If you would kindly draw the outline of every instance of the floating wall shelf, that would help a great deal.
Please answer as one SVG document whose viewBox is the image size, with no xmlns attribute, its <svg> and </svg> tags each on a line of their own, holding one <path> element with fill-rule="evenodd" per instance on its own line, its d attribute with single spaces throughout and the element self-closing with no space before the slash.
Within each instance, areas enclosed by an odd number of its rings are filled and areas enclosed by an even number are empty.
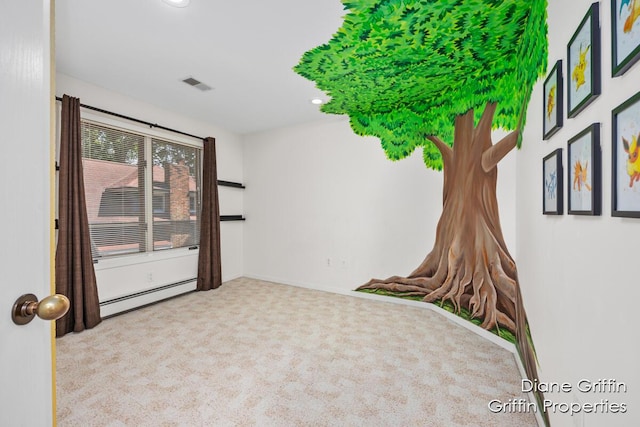
<svg viewBox="0 0 640 427">
<path fill-rule="evenodd" d="M 218 186 L 224 186 L 228 187 L 244 189 L 246 187 L 241 183 L 236 182 L 221 180 L 217 181 Z M 241 215 L 220 215 L 220 221 L 245 221 L 246 219 Z"/>
<path fill-rule="evenodd" d="M 232 187 L 236 188 L 240 188 L 244 189 L 245 187 L 242 183 L 227 181 L 222 180 L 218 180 L 217 183 L 220 186 Z"/>
<path fill-rule="evenodd" d="M 240 215 L 221 215 L 220 217 L 220 221 L 244 221 L 247 219 Z"/>
</svg>

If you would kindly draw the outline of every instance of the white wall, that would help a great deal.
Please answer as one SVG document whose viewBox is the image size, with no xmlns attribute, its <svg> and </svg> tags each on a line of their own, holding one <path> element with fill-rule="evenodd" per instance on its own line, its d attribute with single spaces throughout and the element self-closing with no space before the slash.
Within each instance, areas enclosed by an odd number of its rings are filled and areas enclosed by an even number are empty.
<svg viewBox="0 0 640 427">
<path fill-rule="evenodd" d="M 200 122 L 82 81 L 63 74 L 56 74 L 56 91 L 58 96 L 65 94 L 80 98 L 81 103 L 126 115 L 202 137 L 212 136 L 216 138 L 216 144 L 218 179 L 239 182 L 243 182 L 243 151 L 240 137 L 212 124 Z M 101 302 L 155 288 L 188 278 L 195 278 L 197 274 L 197 252 L 185 248 L 168 251 L 101 260 L 96 266 L 99 295 Z M 241 276 L 243 271 L 242 256 L 243 224 L 239 222 L 222 222 L 221 226 L 222 266 L 223 282 Z M 222 215 L 243 214 L 243 191 L 227 187 L 219 187 L 220 210 Z M 131 308 L 167 296 L 178 290 L 173 290 L 148 295 L 120 305 L 115 311 Z M 110 116 L 103 116 L 104 120 L 120 122 L 124 126 L 141 126 L 140 131 L 160 133 L 170 139 L 183 138 L 173 133 L 152 129 Z M 102 316 L 112 314 L 113 309 L 102 307 Z M 195 289 L 195 284 L 191 283 L 179 289 Z M 83 110 L 81 114 L 96 116 L 95 112 Z"/>
<path fill-rule="evenodd" d="M 348 292 L 373 277 L 383 278 L 393 275 L 406 275 L 419 265 L 432 248 L 442 204 L 442 174 L 425 168 L 420 149 L 408 158 L 397 162 L 388 161 L 377 138 L 357 136 L 353 133 L 345 117 L 328 116 L 325 121 L 245 136 L 244 175 L 247 187 L 245 201 L 244 266 L 245 276 L 339 292 Z M 510 155 L 500 165 L 499 201 L 505 237 L 510 248 L 515 252 L 515 155 Z"/>
<path fill-rule="evenodd" d="M 614 379 L 627 384 L 629 392 L 619 394 L 569 393 L 548 396 L 552 401 L 572 403 L 576 399 L 581 402 L 600 402 L 602 398 L 631 405 L 628 414 L 584 415 L 584 426 L 621 426 L 640 425 L 640 370 L 638 360 L 640 345 L 637 329 L 637 303 L 640 296 L 638 273 L 638 236 L 640 232 L 640 219 L 611 218 L 611 110 L 640 89 L 640 66 L 636 65 L 621 77 L 611 79 L 611 48 L 610 1 L 600 2 L 602 37 L 602 95 L 575 118 L 567 119 L 565 102 L 565 126 L 548 141 L 542 141 L 542 81 L 536 85 L 529 109 L 523 149 L 517 154 L 517 235 L 519 276 L 540 365 L 541 378 L 545 381 L 556 382 L 569 381 L 574 387 L 578 380 Z M 570 215 L 556 217 L 542 216 L 542 158 L 556 148 L 562 148 L 566 195 L 567 140 L 593 122 L 601 122 L 603 181 L 603 211 L 601 217 L 582 217 Z M 586 0 L 571 1 L 551 0 L 549 7 L 549 70 L 558 59 L 563 59 L 565 86 L 567 81 L 566 46 L 592 1 Z M 580 418 L 551 413 L 553 426 L 582 426 Z"/>
</svg>

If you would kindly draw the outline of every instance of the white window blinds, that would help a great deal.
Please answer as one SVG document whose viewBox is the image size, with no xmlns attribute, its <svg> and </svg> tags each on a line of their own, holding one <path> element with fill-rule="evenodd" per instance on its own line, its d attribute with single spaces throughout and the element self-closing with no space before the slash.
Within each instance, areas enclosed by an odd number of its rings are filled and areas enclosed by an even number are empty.
<svg viewBox="0 0 640 427">
<path fill-rule="evenodd" d="M 85 121 L 82 126 L 84 182 L 93 254 L 94 258 L 196 245 L 199 241 L 200 190 L 199 179 L 201 149 L 161 140 Z"/>
<path fill-rule="evenodd" d="M 173 248 L 195 245 L 199 244 L 199 216 L 200 190 L 199 179 L 200 161 L 198 149 L 162 140 L 152 139 L 153 177 L 153 246 L 154 250 Z"/>
</svg>

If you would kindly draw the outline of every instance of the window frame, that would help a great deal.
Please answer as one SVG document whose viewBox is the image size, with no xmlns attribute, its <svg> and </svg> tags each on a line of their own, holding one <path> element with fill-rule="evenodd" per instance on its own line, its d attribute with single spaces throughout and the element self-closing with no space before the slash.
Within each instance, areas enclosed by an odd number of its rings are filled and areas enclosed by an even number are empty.
<svg viewBox="0 0 640 427">
<path fill-rule="evenodd" d="M 151 197 L 145 197 L 145 221 L 147 222 L 146 251 L 100 257 L 94 259 L 94 268 L 98 270 L 155 261 L 165 259 L 195 255 L 199 254 L 199 244 L 195 249 L 193 246 L 158 250 L 154 250 L 153 235 L 152 231 L 154 214 L 153 209 L 153 187 L 152 172 L 153 168 L 151 139 L 161 140 L 193 148 L 200 150 L 201 156 L 203 151 L 203 141 L 155 128 L 147 128 L 142 125 L 94 112 L 82 110 L 81 115 L 81 121 L 100 126 L 108 127 L 117 130 L 139 134 L 144 137 L 145 157 L 147 164 L 145 173 L 150 179 L 145 179 L 145 195 L 150 193 Z M 200 163 L 199 178 L 197 182 L 196 194 L 201 191 L 202 161 Z"/>
</svg>

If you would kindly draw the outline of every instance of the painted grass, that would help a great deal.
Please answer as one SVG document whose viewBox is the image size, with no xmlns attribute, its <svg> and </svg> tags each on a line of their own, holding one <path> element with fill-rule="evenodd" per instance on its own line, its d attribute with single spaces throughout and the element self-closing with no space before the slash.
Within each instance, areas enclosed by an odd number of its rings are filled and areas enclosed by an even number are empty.
<svg viewBox="0 0 640 427">
<path fill-rule="evenodd" d="M 455 312 L 453 304 L 449 301 L 442 302 L 442 300 L 439 300 L 433 303 L 439 306 L 439 307 L 464 319 L 478 326 L 480 326 L 482 322 L 480 319 L 472 318 L 468 310 L 462 308 L 459 313 Z M 404 295 L 400 292 L 393 292 L 377 289 L 363 289 L 358 291 L 360 292 L 393 297 L 416 301 L 423 301 L 423 296 L 418 296 Z M 516 339 L 514 334 L 505 329 L 501 329 L 493 328 L 490 332 L 502 338 L 511 343 L 516 344 Z"/>
</svg>

